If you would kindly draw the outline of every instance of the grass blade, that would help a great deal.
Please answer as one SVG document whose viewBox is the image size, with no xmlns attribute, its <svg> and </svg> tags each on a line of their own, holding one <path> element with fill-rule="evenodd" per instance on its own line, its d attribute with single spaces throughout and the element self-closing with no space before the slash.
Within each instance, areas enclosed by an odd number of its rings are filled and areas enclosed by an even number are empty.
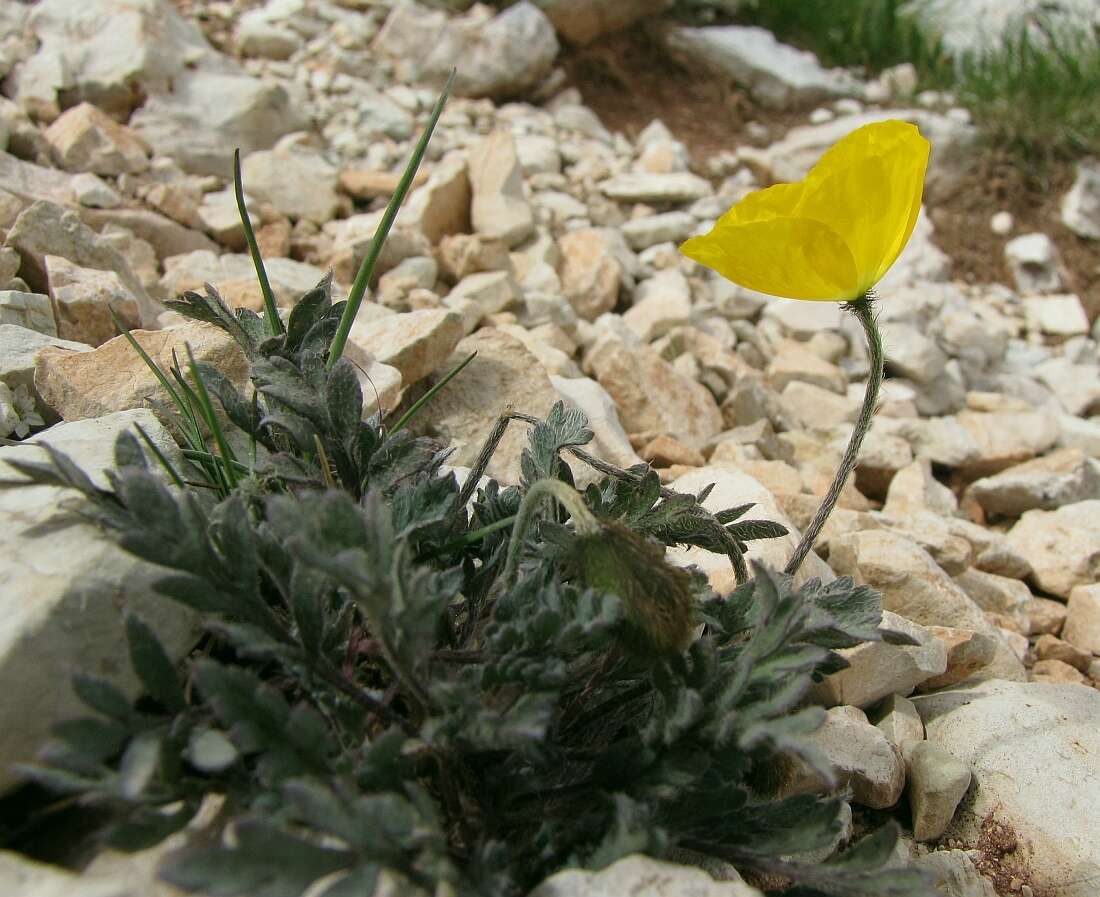
<svg viewBox="0 0 1100 897">
<path fill-rule="evenodd" d="M 224 472 L 230 488 L 234 487 L 238 484 L 239 479 L 233 465 L 236 459 L 228 445 L 220 422 L 217 418 L 209 395 L 189 345 L 185 344 L 191 377 L 195 385 L 195 390 L 203 416 L 217 444 L 221 458 L 221 468 Z"/>
<path fill-rule="evenodd" d="M 156 459 L 161 465 L 177 488 L 184 489 L 184 483 L 181 477 L 176 471 L 168 459 L 150 437 L 145 430 L 140 424 L 135 423 L 135 427 L 139 435 L 144 441 Z"/>
<path fill-rule="evenodd" d="M 360 266 L 348 297 L 347 304 L 330 347 L 327 368 L 331 369 L 341 356 L 352 326 L 365 294 L 379 256 L 401 206 L 411 186 L 436 125 L 453 86 L 456 71 L 452 70 L 398 185 L 382 217 L 365 258 Z"/>
<path fill-rule="evenodd" d="M 476 357 L 477 352 L 473 352 L 436 384 L 423 396 L 413 404 L 391 429 L 390 433 L 395 433 L 407 425 L 418 412 L 459 373 Z"/>
<path fill-rule="evenodd" d="M 273 293 L 259 249 L 245 203 L 241 170 L 240 149 L 236 148 L 234 152 L 234 160 L 233 177 L 235 198 L 249 251 L 252 258 L 263 297 L 266 319 L 270 332 L 276 336 L 284 332 L 283 324 L 278 314 Z"/>
</svg>

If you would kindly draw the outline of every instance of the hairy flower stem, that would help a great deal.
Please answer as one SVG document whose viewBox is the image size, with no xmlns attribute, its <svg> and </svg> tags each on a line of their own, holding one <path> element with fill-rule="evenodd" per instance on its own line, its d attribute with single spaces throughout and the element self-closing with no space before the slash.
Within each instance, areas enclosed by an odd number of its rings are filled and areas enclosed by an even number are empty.
<svg viewBox="0 0 1100 897">
<path fill-rule="evenodd" d="M 535 513 L 545 498 L 553 498 L 567 510 L 573 519 L 577 533 L 581 535 L 593 534 L 599 530 L 598 522 L 585 503 L 579 492 L 560 480 L 542 479 L 532 484 L 520 505 L 509 543 L 503 578 L 505 583 L 512 584 L 518 571 L 522 544 L 533 522 Z"/>
<path fill-rule="evenodd" d="M 863 296 L 842 306 L 857 318 L 865 332 L 870 362 L 870 371 L 862 407 L 853 432 L 842 460 L 830 487 L 810 524 L 804 532 L 801 540 L 788 562 L 784 572 L 789 575 L 794 575 L 807 555 L 811 550 L 833 510 L 847 480 L 855 466 L 859 450 L 871 424 L 884 374 L 884 356 L 881 337 L 873 316 L 874 293 L 870 291 Z"/>
</svg>

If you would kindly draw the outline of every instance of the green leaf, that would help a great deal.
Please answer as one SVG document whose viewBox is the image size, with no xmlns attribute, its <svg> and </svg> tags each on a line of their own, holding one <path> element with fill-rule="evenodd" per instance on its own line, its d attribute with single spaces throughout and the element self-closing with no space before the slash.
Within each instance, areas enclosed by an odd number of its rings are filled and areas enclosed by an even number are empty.
<svg viewBox="0 0 1100 897">
<path fill-rule="evenodd" d="M 346 851 L 324 848 L 286 833 L 267 822 L 253 819 L 240 822 L 235 828 L 237 843 L 232 847 L 213 846 L 192 848 L 169 857 L 161 867 L 160 874 L 168 883 L 187 891 L 200 891 L 225 897 L 244 895 L 251 897 L 299 897 L 316 880 L 346 867 L 352 859 Z"/>
<path fill-rule="evenodd" d="M 112 719 L 122 722 L 128 721 L 132 715 L 132 709 L 130 701 L 120 689 L 112 683 L 104 679 L 77 672 L 73 677 L 73 687 L 77 695 L 86 706 Z"/>
<path fill-rule="evenodd" d="M 170 712 L 180 712 L 186 705 L 185 696 L 174 664 L 168 656 L 153 631 L 135 615 L 127 615 L 126 620 L 126 632 L 131 665 L 147 693 L 159 702 Z"/>
</svg>

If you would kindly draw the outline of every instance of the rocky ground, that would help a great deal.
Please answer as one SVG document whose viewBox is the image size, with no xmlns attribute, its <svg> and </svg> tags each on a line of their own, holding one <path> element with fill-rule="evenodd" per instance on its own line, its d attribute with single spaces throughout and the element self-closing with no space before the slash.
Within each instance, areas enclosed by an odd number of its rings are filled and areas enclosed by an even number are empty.
<svg viewBox="0 0 1100 897">
<path fill-rule="evenodd" d="M 808 521 L 838 462 L 862 396 L 867 364 L 858 329 L 834 304 L 775 301 L 732 286 L 680 256 L 675 248 L 755 187 L 801 177 L 825 147 L 862 122 L 889 117 L 916 121 L 935 147 L 923 215 L 910 246 L 878 290 L 889 367 L 884 400 L 852 481 L 803 575 L 850 575 L 882 591 L 889 626 L 915 635 L 919 648 L 866 644 L 819 690 L 830 719 L 816 737 L 854 793 L 854 819 L 894 806 L 910 829 L 909 852 L 941 877 L 944 895 L 1078 897 L 1096 893 L 1100 856 L 1094 809 L 1100 801 L 1100 366 L 1096 240 L 1100 238 L 1100 168 L 1086 162 L 1048 206 L 1060 214 L 1045 232 L 1021 232 L 1030 212 L 943 218 L 983 175 L 978 133 L 947 97 L 912 94 L 912 72 L 902 67 L 866 83 L 756 32 L 677 28 L 646 32 L 677 79 L 688 59 L 699 73 L 684 110 L 657 85 L 621 99 L 583 75 L 606 34 L 662 7 L 651 0 L 588 4 L 560 0 L 473 11 L 460 17 L 388 0 L 221 2 L 149 0 L 48 0 L 0 7 L 0 305 L 0 461 L 36 456 L 35 441 L 56 444 L 102 482 L 115 432 L 140 422 L 169 453 L 175 448 L 150 407 L 159 387 L 108 318 L 110 303 L 153 357 L 165 363 L 184 346 L 241 380 L 245 360 L 220 332 L 165 311 L 163 300 L 209 281 L 234 305 L 261 306 L 228 179 L 232 148 L 240 146 L 249 205 L 279 303 L 289 306 L 330 269 L 345 293 L 445 75 L 457 60 L 459 79 L 348 346 L 384 410 L 408 403 L 473 349 L 479 358 L 428 407 L 422 426 L 456 446 L 455 465 L 469 465 L 495 417 L 507 406 L 538 416 L 563 398 L 589 415 L 599 456 L 623 467 L 646 460 L 677 490 L 717 484 L 707 504 L 759 503 L 759 512 L 796 529 Z M 31 759 L 55 721 L 75 713 L 67 677 L 76 668 L 127 679 L 119 658 L 121 606 L 144 608 L 178 656 L 192 645 L 192 620 L 149 596 L 146 571 L 83 525 L 38 535 L 66 495 L 38 486 L 0 492 L 5 588 L 0 604 L 0 790 L 18 783 L 10 764 Z M 98 856 L 81 878 L 0 852 L 0 893 L 106 895 L 147 894 L 153 860 Z M 644 893 L 677 894 L 702 872 L 631 859 L 597 876 L 569 872 L 538 895 L 620 893 L 639 878 L 660 882 Z M 693 549 L 675 559 L 702 566 L 720 591 L 733 584 L 726 559 Z M 523 432 L 507 435 L 488 473 L 515 480 Z M 754 554 L 781 566 L 795 536 L 755 547 Z M 698 893 L 748 894 L 751 888 L 706 880 Z M 722 144 L 702 102 L 714 103 L 713 121 L 737 120 Z M 605 71 L 635 64 L 628 53 L 604 55 Z M 1004 255 L 975 267 L 975 241 Z"/>
</svg>

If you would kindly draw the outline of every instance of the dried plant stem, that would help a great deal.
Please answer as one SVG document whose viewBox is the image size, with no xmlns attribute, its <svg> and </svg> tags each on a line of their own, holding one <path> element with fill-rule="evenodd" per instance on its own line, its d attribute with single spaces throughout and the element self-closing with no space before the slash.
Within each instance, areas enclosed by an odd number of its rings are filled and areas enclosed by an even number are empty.
<svg viewBox="0 0 1100 897">
<path fill-rule="evenodd" d="M 833 510 L 842 490 L 855 466 L 862 442 L 871 425 L 884 373 L 884 356 L 881 337 L 873 316 L 874 293 L 870 291 L 862 297 L 845 304 L 844 308 L 856 317 L 865 332 L 870 362 L 870 371 L 862 407 L 847 448 L 830 487 L 802 538 L 783 571 L 789 575 L 794 575 L 807 555 L 811 550 Z"/>
</svg>

